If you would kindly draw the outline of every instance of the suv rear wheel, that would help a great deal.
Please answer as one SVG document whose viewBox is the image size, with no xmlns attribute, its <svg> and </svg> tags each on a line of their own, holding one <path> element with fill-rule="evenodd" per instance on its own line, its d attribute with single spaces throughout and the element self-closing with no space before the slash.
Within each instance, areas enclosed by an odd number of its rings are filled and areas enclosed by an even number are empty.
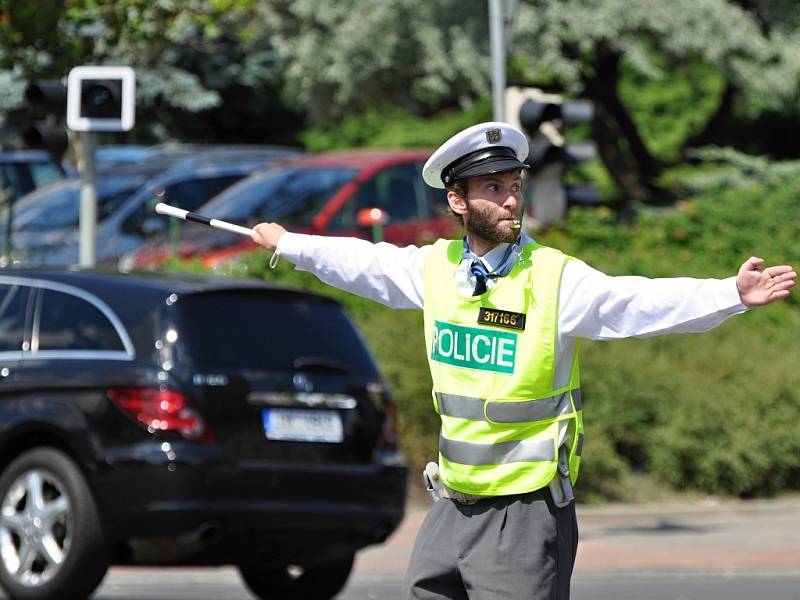
<svg viewBox="0 0 800 600">
<path fill-rule="evenodd" d="M 102 533 L 95 504 L 85 479 L 79 469 L 63 452 L 50 448 L 39 448 L 25 452 L 8 465 L 0 478 L 0 584 L 11 598 L 23 600 L 40 600 L 56 598 L 85 598 L 97 587 L 107 570 Z"/>
<path fill-rule="evenodd" d="M 353 567 L 354 556 L 350 555 L 332 562 L 307 568 L 290 566 L 280 569 L 266 569 L 256 566 L 240 566 L 239 570 L 244 581 L 250 591 L 263 600 L 284 600 L 288 598 L 302 598 L 306 600 L 330 600 L 343 588 Z"/>
</svg>

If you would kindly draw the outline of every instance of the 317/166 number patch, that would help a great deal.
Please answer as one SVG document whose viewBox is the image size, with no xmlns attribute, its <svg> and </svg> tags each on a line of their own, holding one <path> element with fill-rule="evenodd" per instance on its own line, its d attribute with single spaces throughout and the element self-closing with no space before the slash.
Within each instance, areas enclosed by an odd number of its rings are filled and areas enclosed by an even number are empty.
<svg viewBox="0 0 800 600">
<path fill-rule="evenodd" d="M 484 325 L 509 328 L 520 330 L 525 330 L 525 314 L 482 307 L 479 310 L 478 323 Z"/>
</svg>

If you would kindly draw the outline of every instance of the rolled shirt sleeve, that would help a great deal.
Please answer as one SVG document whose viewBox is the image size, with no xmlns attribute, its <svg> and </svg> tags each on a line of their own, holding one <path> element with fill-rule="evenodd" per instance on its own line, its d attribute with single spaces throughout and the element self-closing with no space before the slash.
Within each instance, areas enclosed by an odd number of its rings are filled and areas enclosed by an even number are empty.
<svg viewBox="0 0 800 600">
<path fill-rule="evenodd" d="M 655 279 L 633 276 L 608 276 L 577 260 L 571 260 L 566 264 L 562 278 L 560 293 L 559 333 L 563 335 L 598 340 L 656 336 L 671 333 L 705 332 L 716 327 L 733 315 L 746 311 L 747 307 L 741 303 L 734 277 L 723 279 L 665 278 Z"/>
</svg>

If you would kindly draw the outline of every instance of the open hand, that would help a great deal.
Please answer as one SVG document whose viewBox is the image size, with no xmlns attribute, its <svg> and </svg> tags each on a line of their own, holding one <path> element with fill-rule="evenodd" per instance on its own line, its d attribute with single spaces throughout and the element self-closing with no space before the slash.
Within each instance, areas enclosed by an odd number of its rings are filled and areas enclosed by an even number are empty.
<svg viewBox="0 0 800 600">
<path fill-rule="evenodd" d="M 786 265 L 761 268 L 765 260 L 755 257 L 751 257 L 741 266 L 736 279 L 736 284 L 742 303 L 750 307 L 765 305 L 789 296 L 789 290 L 796 285 L 797 275 L 791 266 Z"/>
</svg>

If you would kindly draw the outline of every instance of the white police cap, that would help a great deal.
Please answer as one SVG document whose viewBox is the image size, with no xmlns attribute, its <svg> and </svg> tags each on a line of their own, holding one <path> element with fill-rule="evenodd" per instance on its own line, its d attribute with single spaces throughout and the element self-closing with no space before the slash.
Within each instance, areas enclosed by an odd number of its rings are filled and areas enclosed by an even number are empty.
<svg viewBox="0 0 800 600">
<path fill-rule="evenodd" d="M 475 176 L 528 168 L 524 161 L 528 157 L 529 147 L 527 137 L 518 129 L 506 123 L 500 122 L 487 122 L 472 126 L 456 134 L 441 145 L 428 160 L 423 167 L 423 179 L 430 186 L 436 188 L 444 188 L 453 181 Z"/>
</svg>

